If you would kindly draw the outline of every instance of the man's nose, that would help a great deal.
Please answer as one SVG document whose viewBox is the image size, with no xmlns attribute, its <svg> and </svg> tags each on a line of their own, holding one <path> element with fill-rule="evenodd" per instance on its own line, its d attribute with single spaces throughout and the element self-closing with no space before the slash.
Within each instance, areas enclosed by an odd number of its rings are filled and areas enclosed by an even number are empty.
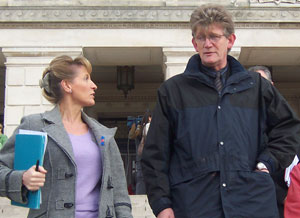
<svg viewBox="0 0 300 218">
<path fill-rule="evenodd" d="M 208 38 L 205 38 L 204 46 L 207 47 L 211 47 L 212 46 L 212 42 L 211 42 L 210 38 L 206 37 Z"/>
</svg>

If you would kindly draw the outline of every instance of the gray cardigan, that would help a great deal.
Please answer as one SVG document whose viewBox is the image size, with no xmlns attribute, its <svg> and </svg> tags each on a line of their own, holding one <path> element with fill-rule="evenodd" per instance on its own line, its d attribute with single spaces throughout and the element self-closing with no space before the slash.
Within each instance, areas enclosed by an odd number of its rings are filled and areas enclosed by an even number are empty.
<svg viewBox="0 0 300 218">
<path fill-rule="evenodd" d="M 62 122 L 59 108 L 57 105 L 53 110 L 40 114 L 36 114 L 23 117 L 21 123 L 0 152 L 0 196 L 5 196 L 17 202 L 23 202 L 27 200 L 24 196 L 26 189 L 22 188 L 22 175 L 25 171 L 12 171 L 14 159 L 14 147 L 15 137 L 19 129 L 26 129 L 46 132 L 48 135 L 48 141 L 44 159 L 44 167 L 47 171 L 45 184 L 42 188 L 42 203 L 39 210 L 29 210 L 28 218 L 71 218 L 75 217 L 75 201 L 76 165 L 70 140 Z M 103 165 L 103 172 L 101 185 L 99 209 L 99 218 L 132 218 L 131 211 L 131 205 L 127 190 L 126 181 L 123 164 L 117 145 L 114 139 L 116 128 L 110 129 L 105 127 L 82 112 L 82 118 L 93 132 L 96 142 L 101 150 Z"/>
</svg>

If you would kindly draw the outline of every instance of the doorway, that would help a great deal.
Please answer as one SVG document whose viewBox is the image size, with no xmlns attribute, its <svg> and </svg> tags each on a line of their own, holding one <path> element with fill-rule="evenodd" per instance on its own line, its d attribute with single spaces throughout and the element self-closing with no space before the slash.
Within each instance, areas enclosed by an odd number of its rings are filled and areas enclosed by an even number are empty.
<svg viewBox="0 0 300 218">
<path fill-rule="evenodd" d="M 128 134 L 131 126 L 128 120 L 134 118 L 142 117 L 147 110 L 152 111 L 155 106 L 157 89 L 164 80 L 163 69 L 162 65 L 163 61 L 162 48 L 149 48 L 145 47 L 133 48 L 94 48 L 84 48 L 84 56 L 89 59 L 93 66 L 92 79 L 96 84 L 98 88 L 96 92 L 96 103 L 94 107 L 85 110 L 88 114 L 96 119 L 102 124 L 108 127 L 118 127 L 115 137 L 117 143 L 123 160 L 129 192 L 131 194 L 135 194 L 135 189 L 137 169 L 137 156 L 136 151 L 137 146 L 136 141 L 132 139 L 128 139 Z M 134 69 L 133 86 L 126 96 L 123 90 L 118 87 L 118 80 L 117 73 L 120 66 L 129 66 Z"/>
</svg>

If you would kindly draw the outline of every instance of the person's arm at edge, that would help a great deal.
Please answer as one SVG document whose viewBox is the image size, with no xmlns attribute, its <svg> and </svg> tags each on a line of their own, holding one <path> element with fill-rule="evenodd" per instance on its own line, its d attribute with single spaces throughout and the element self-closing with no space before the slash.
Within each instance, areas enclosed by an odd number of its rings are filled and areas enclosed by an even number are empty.
<svg viewBox="0 0 300 218">
<path fill-rule="evenodd" d="M 19 129 L 30 129 L 30 123 L 28 117 L 23 117 L 20 124 L 11 137 L 9 137 L 4 146 L 0 151 L 0 196 L 7 197 L 12 200 L 17 202 L 24 203 L 27 201 L 26 196 L 27 189 L 23 185 L 22 181 L 23 175 L 25 171 L 19 171 L 13 170 L 14 156 L 15 139 L 16 135 L 19 131 Z"/>
<path fill-rule="evenodd" d="M 268 139 L 268 143 L 266 149 L 258 156 L 257 162 L 261 162 L 265 164 L 270 172 L 272 173 L 285 168 L 291 163 L 295 155 L 300 144 L 300 121 L 287 102 L 276 89 L 270 84 L 262 81 L 262 92 L 266 110 L 267 122 L 268 127 L 267 131 Z"/>
</svg>

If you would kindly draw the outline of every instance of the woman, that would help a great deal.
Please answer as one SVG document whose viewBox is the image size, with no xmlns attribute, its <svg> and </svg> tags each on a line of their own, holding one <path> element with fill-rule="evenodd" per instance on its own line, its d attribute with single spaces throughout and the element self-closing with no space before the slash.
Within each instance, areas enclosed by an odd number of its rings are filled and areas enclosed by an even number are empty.
<svg viewBox="0 0 300 218">
<path fill-rule="evenodd" d="M 39 210 L 30 210 L 28 217 L 33 218 L 116 218 L 132 217 L 130 200 L 127 192 L 125 176 L 122 160 L 114 138 L 116 129 L 109 129 L 103 126 L 83 112 L 82 107 L 95 105 L 95 91 L 97 87 L 92 81 L 90 76 L 92 68 L 88 60 L 83 57 L 79 57 L 73 60 L 70 56 L 61 56 L 54 59 L 45 70 L 40 84 L 45 98 L 56 105 L 54 109 L 41 114 L 36 114 L 24 117 L 13 135 L 9 139 L 0 153 L 0 195 L 21 203 L 26 201 L 26 190 L 34 191 L 42 187 L 42 203 Z M 46 132 L 48 136 L 48 141 L 44 159 L 44 167 L 40 167 L 37 173 L 34 166 L 24 172 L 12 170 L 14 159 L 14 141 L 19 129 L 27 129 Z"/>
</svg>

